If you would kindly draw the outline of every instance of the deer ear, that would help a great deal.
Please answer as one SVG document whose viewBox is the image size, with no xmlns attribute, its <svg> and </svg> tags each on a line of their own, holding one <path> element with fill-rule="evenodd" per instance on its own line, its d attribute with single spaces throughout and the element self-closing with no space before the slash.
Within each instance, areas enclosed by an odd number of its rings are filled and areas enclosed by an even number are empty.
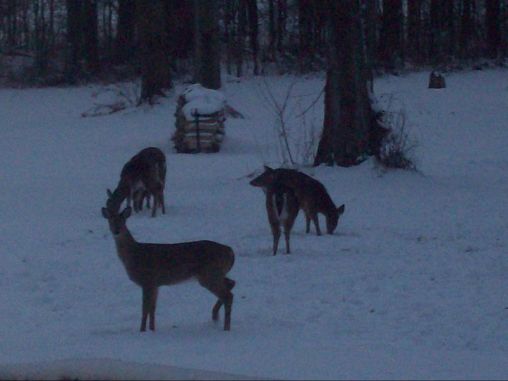
<svg viewBox="0 0 508 381">
<path fill-rule="evenodd" d="M 337 209 L 337 210 L 339 214 L 340 215 L 344 213 L 345 209 L 345 205 L 343 204 L 338 208 Z"/>
<path fill-rule="evenodd" d="M 112 196 L 112 191 L 109 189 L 107 189 L 107 194 L 110 199 Z"/>
<path fill-rule="evenodd" d="M 125 219 L 129 218 L 131 214 L 132 210 L 133 209 L 129 206 L 124 209 L 124 210 L 121 214 L 121 216 Z"/>
<path fill-rule="evenodd" d="M 102 216 L 107 219 L 108 219 L 110 215 L 109 214 L 108 210 L 107 209 L 103 207 L 101 211 L 102 211 Z"/>
</svg>

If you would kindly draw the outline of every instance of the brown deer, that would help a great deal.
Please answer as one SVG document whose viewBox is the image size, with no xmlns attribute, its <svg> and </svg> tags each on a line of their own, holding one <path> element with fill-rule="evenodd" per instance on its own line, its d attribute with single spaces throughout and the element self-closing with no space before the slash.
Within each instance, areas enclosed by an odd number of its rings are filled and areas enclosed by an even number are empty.
<svg viewBox="0 0 508 381">
<path fill-rule="evenodd" d="M 108 220 L 110 229 L 114 238 L 118 255 L 123 264 L 130 279 L 142 288 L 142 315 L 140 331 L 146 331 L 147 318 L 149 318 L 149 329 L 155 331 L 155 311 L 159 286 L 168 285 L 173 285 L 192 278 L 197 279 L 200 284 L 219 298 L 212 310 L 212 319 L 217 322 L 220 308 L 224 304 L 225 310 L 224 330 L 230 331 L 233 296 L 231 291 L 236 282 L 226 277 L 233 265 L 235 257 L 232 249 L 228 246 L 215 242 L 205 240 L 172 244 L 142 243 L 136 241 L 131 234 L 126 225 L 126 220 L 130 215 L 132 210 L 129 206 L 120 213 L 107 208 L 102 208 L 102 216 Z"/>
<path fill-rule="evenodd" d="M 277 254 L 279 240 L 281 233 L 281 225 L 283 228 L 286 246 L 286 254 L 290 254 L 290 233 L 299 211 L 299 205 L 293 190 L 280 182 L 277 181 L 266 186 L 266 198 L 265 202 L 267 214 L 273 237 L 273 255 Z"/>
<path fill-rule="evenodd" d="M 332 235 L 337 226 L 339 218 L 345 211 L 345 205 L 343 204 L 337 208 L 323 185 L 317 180 L 297 170 L 281 168 L 275 169 L 265 166 L 263 173 L 249 183 L 254 186 L 261 187 L 266 191 L 271 184 L 280 183 L 293 190 L 299 205 L 299 208 L 303 210 L 306 218 L 306 233 L 310 233 L 310 222 L 313 221 L 317 235 L 322 235 L 319 224 L 318 213 L 324 214 L 326 218 L 327 233 Z"/>
<path fill-rule="evenodd" d="M 150 206 L 150 196 L 153 196 L 153 200 L 152 217 L 155 217 L 157 207 L 160 206 L 163 214 L 165 214 L 164 193 L 166 173 L 166 159 L 164 154 L 160 149 L 153 147 L 149 147 L 142 150 L 130 159 L 124 166 L 121 172 L 120 179 L 116 189 L 112 192 L 108 189 L 107 193 L 108 195 L 107 205 L 108 209 L 118 211 L 123 201 L 127 198 L 127 206 L 131 206 L 131 199 L 133 202 L 136 213 L 142 209 L 143 201 L 146 197 L 148 209 Z"/>
</svg>

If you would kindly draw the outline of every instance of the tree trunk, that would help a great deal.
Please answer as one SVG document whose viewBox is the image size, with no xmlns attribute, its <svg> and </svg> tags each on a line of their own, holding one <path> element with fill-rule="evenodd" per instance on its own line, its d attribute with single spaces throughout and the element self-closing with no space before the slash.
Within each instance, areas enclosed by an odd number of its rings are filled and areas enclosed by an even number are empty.
<svg viewBox="0 0 508 381">
<path fill-rule="evenodd" d="M 98 15 L 97 0 L 86 0 L 83 4 L 83 20 L 82 27 L 83 25 L 84 49 L 84 57 L 86 61 L 88 71 L 96 75 L 100 68 L 100 63 L 98 45 Z"/>
<path fill-rule="evenodd" d="M 498 57 L 501 46 L 500 15 L 500 0 L 486 0 L 485 6 L 486 6 L 485 22 L 486 28 L 487 56 L 493 59 Z"/>
<path fill-rule="evenodd" d="M 312 19 L 312 0 L 298 0 L 298 21 L 299 43 L 299 69 L 300 73 L 308 72 L 310 69 L 312 57 L 311 47 Z"/>
<path fill-rule="evenodd" d="M 247 0 L 247 7 L 249 30 L 249 41 L 252 55 L 253 65 L 253 74 L 258 76 L 259 72 L 259 62 L 258 56 L 259 52 L 258 33 L 258 13 L 257 0 Z"/>
<path fill-rule="evenodd" d="M 272 62 L 275 61 L 276 56 L 275 53 L 276 37 L 275 14 L 275 7 L 274 0 L 268 0 L 268 24 L 269 22 L 268 31 L 269 36 L 268 41 L 268 60 Z"/>
<path fill-rule="evenodd" d="M 323 163 L 330 165 L 351 166 L 359 163 L 368 155 L 378 153 L 379 144 L 382 137 L 381 128 L 376 124 L 368 93 L 363 44 L 359 20 L 360 12 L 358 0 L 350 0 L 338 2 L 327 0 L 330 11 L 329 30 L 329 59 L 325 92 L 325 113 L 323 131 L 313 165 L 319 165 Z"/>
<path fill-rule="evenodd" d="M 114 60 L 116 64 L 124 64 L 133 58 L 135 51 L 134 34 L 136 22 L 135 6 L 136 4 L 135 0 L 118 0 L 118 11 L 117 32 L 115 42 L 115 58 Z"/>
<path fill-rule="evenodd" d="M 237 29 L 235 46 L 236 76 L 240 78 L 243 74 L 243 69 L 245 46 L 246 37 L 247 29 L 247 7 L 246 0 L 238 0 L 237 16 L 238 14 Z"/>
<path fill-rule="evenodd" d="M 225 53 L 225 57 L 226 71 L 228 75 L 232 75 L 232 62 L 234 54 L 235 35 L 234 14 L 234 3 L 229 0 L 224 0 L 223 6 L 224 18 L 224 39 L 226 52 Z"/>
<path fill-rule="evenodd" d="M 373 72 L 375 64 L 375 54 L 377 43 L 377 30 L 378 26 L 377 19 L 378 19 L 377 14 L 376 0 L 364 0 L 363 5 L 363 34 L 365 41 L 365 55 L 367 76 L 370 91 L 373 92 Z"/>
<path fill-rule="evenodd" d="M 81 71 L 82 39 L 82 19 L 81 15 L 82 5 L 82 0 L 66 0 L 67 20 L 67 56 L 66 61 L 65 76 L 68 83 L 76 83 Z"/>
<path fill-rule="evenodd" d="M 33 3 L 34 27 L 34 35 L 33 39 L 35 51 L 35 65 L 38 76 L 43 76 L 46 74 L 48 65 L 48 50 L 47 27 L 45 19 L 45 1 L 35 0 Z"/>
<path fill-rule="evenodd" d="M 217 89 L 221 88 L 220 65 L 220 49 L 218 31 L 218 25 L 217 4 L 216 0 L 194 0 L 195 22 L 195 70 L 194 81 L 199 83 L 208 88 Z"/>
<path fill-rule="evenodd" d="M 423 65 L 423 56 L 421 51 L 422 47 L 421 41 L 422 35 L 422 27 L 421 12 L 422 0 L 408 0 L 407 33 L 407 52 L 408 56 L 414 64 L 419 65 Z"/>
<path fill-rule="evenodd" d="M 443 33 L 443 29 L 442 25 L 443 21 L 443 9 L 445 5 L 441 0 L 431 0 L 430 9 L 430 29 L 429 54 L 429 59 L 431 64 L 435 67 L 439 63 L 443 61 L 442 53 L 442 49 L 444 45 Z"/>
<path fill-rule="evenodd" d="M 379 47 L 379 57 L 380 61 L 384 66 L 386 70 L 393 70 L 403 63 L 403 50 L 402 39 L 403 23 L 402 0 L 383 0 L 383 6 L 382 23 Z"/>
<path fill-rule="evenodd" d="M 286 34 L 287 9 L 287 0 L 277 0 L 277 50 L 279 54 L 284 54 L 285 46 L 284 42 Z"/>
<path fill-rule="evenodd" d="M 443 41 L 444 46 L 444 50 L 448 57 L 454 57 L 456 54 L 457 39 L 456 30 L 456 21 L 455 0 L 450 0 L 446 2 L 444 10 L 444 26 L 446 30 L 446 36 L 445 41 Z M 445 61 L 447 58 L 445 56 Z"/>
<path fill-rule="evenodd" d="M 472 51 L 473 29 L 474 25 L 472 16 L 472 12 L 473 0 L 462 0 L 462 10 L 461 19 L 460 34 L 459 45 L 461 58 L 472 58 Z"/>
<path fill-rule="evenodd" d="M 172 85 L 169 58 L 167 52 L 167 46 L 165 43 L 167 39 L 165 26 L 163 0 L 138 0 L 136 4 L 136 8 L 138 15 L 139 36 L 140 42 L 139 46 L 141 66 L 141 75 L 142 83 L 139 104 L 147 102 L 152 104 L 156 96 L 164 96 L 163 90 L 170 88 Z"/>
</svg>

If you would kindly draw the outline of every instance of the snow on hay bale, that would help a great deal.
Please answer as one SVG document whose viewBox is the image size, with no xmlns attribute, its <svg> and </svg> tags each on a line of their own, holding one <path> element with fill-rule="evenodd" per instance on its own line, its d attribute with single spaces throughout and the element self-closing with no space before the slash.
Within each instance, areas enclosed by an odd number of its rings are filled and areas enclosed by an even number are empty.
<svg viewBox="0 0 508 381">
<path fill-rule="evenodd" d="M 199 84 L 192 84 L 178 97 L 177 108 L 175 114 L 176 119 L 175 124 L 176 130 L 172 138 L 175 148 L 179 152 L 187 153 L 204 152 L 218 152 L 225 133 L 224 128 L 226 100 L 224 94 L 219 91 L 206 88 Z"/>
</svg>

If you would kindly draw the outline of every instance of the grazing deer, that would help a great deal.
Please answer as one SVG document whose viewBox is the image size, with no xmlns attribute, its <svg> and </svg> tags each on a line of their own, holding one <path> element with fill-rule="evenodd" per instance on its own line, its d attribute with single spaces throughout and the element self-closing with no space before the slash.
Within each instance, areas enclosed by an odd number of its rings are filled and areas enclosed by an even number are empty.
<svg viewBox="0 0 508 381">
<path fill-rule="evenodd" d="M 217 322 L 220 307 L 224 304 L 225 310 L 224 330 L 230 330 L 233 295 L 231 291 L 236 282 L 226 277 L 233 265 L 235 257 L 233 250 L 229 247 L 216 242 L 206 240 L 171 244 L 141 243 L 135 240 L 126 226 L 126 219 L 131 215 L 131 206 L 120 212 L 106 208 L 102 208 L 102 216 L 108 220 L 110 229 L 114 238 L 118 255 L 123 264 L 130 279 L 142 288 L 142 317 L 140 331 L 146 331 L 147 316 L 149 320 L 149 329 L 155 331 L 155 313 L 158 289 L 162 285 L 173 285 L 195 277 L 201 285 L 217 296 L 218 300 L 212 310 L 212 319 Z"/>
<path fill-rule="evenodd" d="M 153 200 L 152 217 L 155 217 L 157 207 L 160 206 L 163 214 L 165 214 L 164 195 L 166 172 L 166 159 L 164 154 L 160 149 L 153 147 L 149 147 L 142 150 L 130 159 L 124 166 L 121 172 L 120 179 L 116 189 L 112 192 L 108 188 L 107 192 L 108 196 L 107 205 L 108 209 L 118 211 L 123 201 L 127 198 L 127 206 L 131 206 L 131 199 L 133 202 L 135 212 L 141 211 L 144 198 L 147 198 L 147 207 L 150 208 L 149 203 L 150 195 L 153 195 Z"/>
<path fill-rule="evenodd" d="M 339 218 L 345 211 L 345 206 L 344 204 L 337 208 L 323 185 L 315 179 L 301 172 L 295 170 L 282 168 L 275 169 L 265 166 L 264 172 L 249 183 L 254 186 L 261 187 L 266 191 L 270 185 L 278 182 L 292 189 L 299 204 L 299 208 L 303 210 L 306 218 L 306 233 L 310 233 L 310 222 L 313 221 L 317 235 L 322 235 L 319 224 L 318 213 L 324 214 L 326 218 L 327 233 L 332 235 L 337 226 Z"/>
<path fill-rule="evenodd" d="M 279 182 L 275 182 L 266 187 L 266 198 L 265 202 L 267 214 L 273 237 L 273 255 L 277 254 L 279 240 L 281 233 L 281 225 L 283 228 L 286 246 L 286 254 L 290 254 L 290 233 L 299 211 L 299 205 L 293 190 L 290 188 Z"/>
</svg>

